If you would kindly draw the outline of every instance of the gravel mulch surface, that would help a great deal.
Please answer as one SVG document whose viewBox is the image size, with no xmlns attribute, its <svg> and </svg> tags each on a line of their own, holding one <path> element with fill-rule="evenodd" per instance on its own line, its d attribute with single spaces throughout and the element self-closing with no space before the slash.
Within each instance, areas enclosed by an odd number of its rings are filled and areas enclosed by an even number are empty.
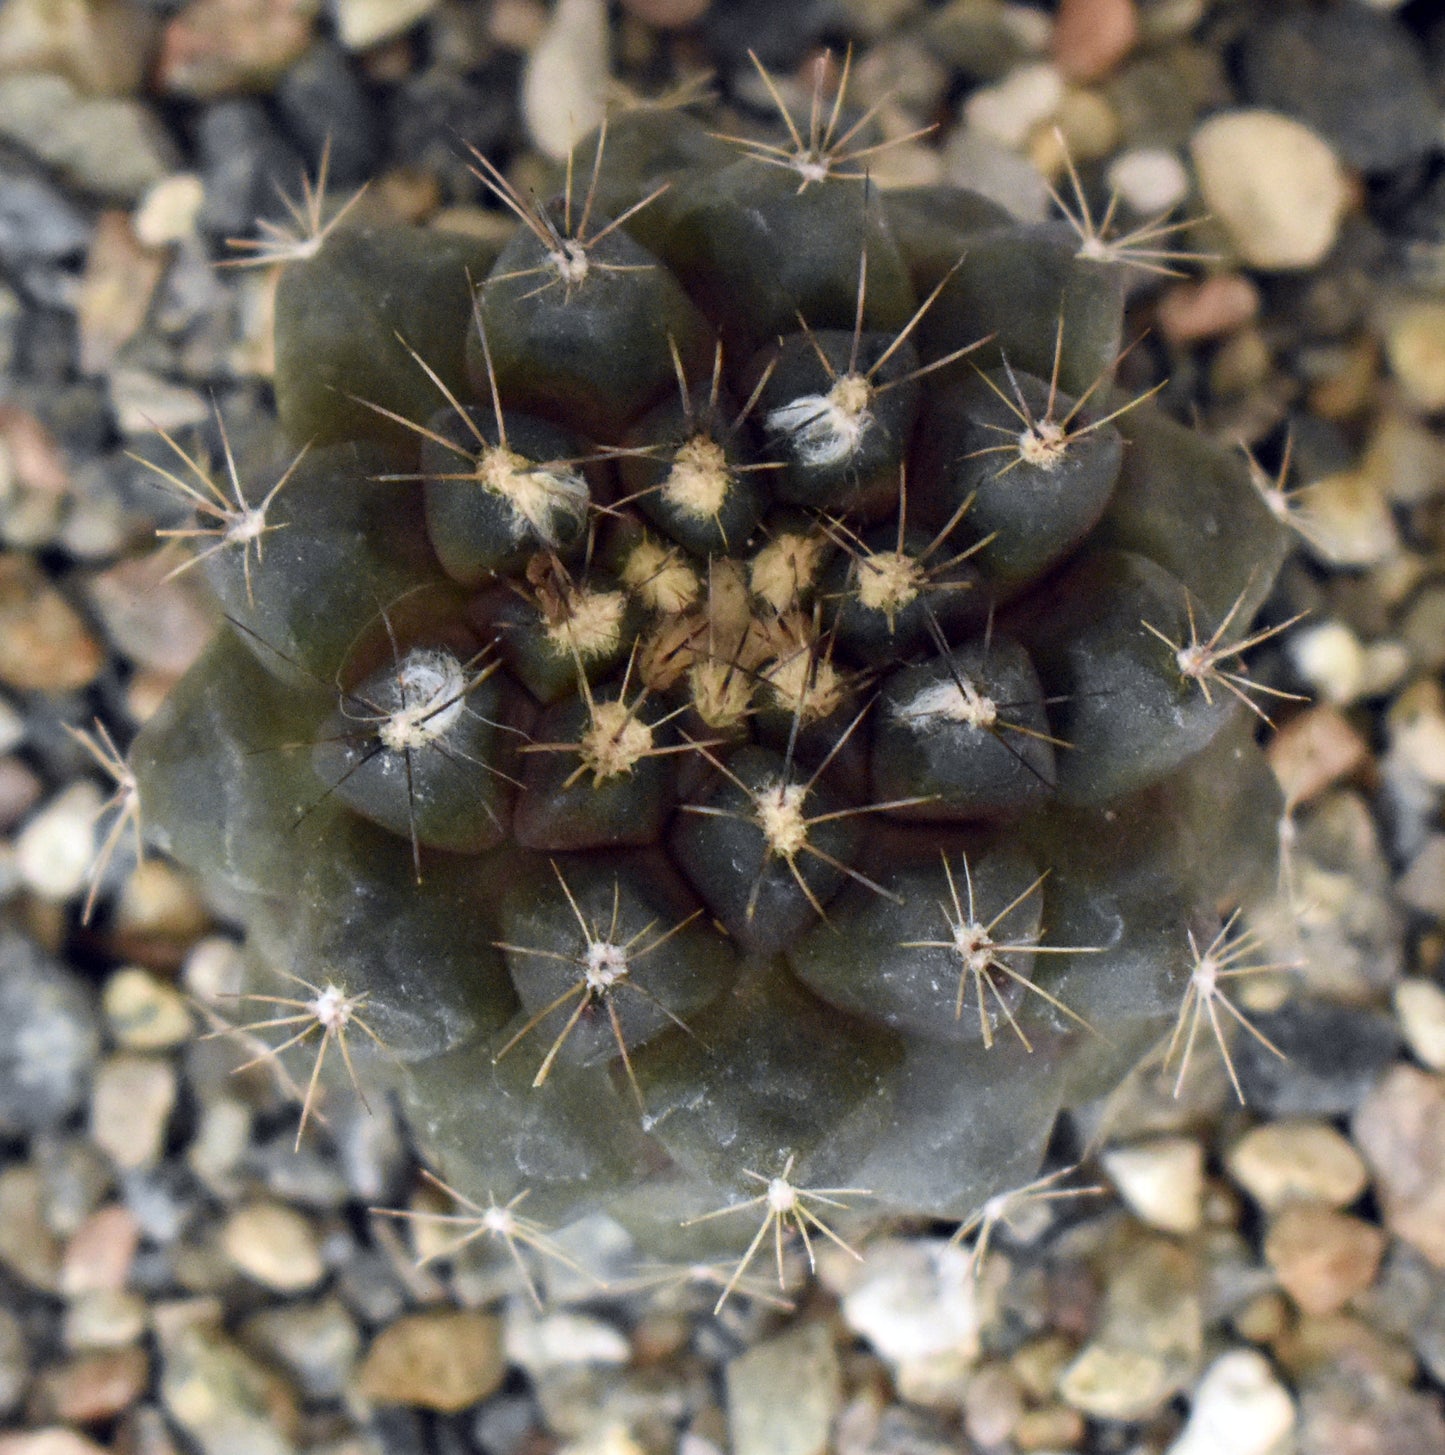
<svg viewBox="0 0 1445 1455">
<path fill-rule="evenodd" d="M 11 0 L 0 8 L 0 1455 L 368 1455 L 373 1452 L 503 1455 L 945 1455 L 949 1452 L 1166 1452 L 1175 1455 L 1445 1455 L 1445 121 L 1445 30 L 1427 0 L 1060 0 L 1054 5 L 981 0 L 327 0 Z M 125 779 L 116 755 L 206 642 L 216 611 L 156 532 L 187 527 L 185 506 L 143 465 L 221 410 L 237 435 L 269 408 L 271 273 L 217 267 L 327 159 L 333 198 L 370 181 L 359 214 L 492 231 L 503 224 L 464 157 L 476 146 L 523 184 L 611 105 L 710 79 L 720 130 L 765 132 L 776 118 L 750 50 L 789 94 L 805 96 L 820 60 L 835 77 L 851 42 L 850 97 L 894 144 L 870 162 L 880 184 L 967 179 L 1025 219 L 1078 208 L 1069 163 L 1094 199 L 1117 191 L 1123 231 L 1159 216 L 1209 219 L 1156 243 L 1211 255 L 1136 276 L 1127 377 L 1215 436 L 1251 449 L 1259 487 L 1300 538 L 1262 621 L 1309 613 L 1250 658 L 1258 677 L 1309 702 L 1282 702 L 1269 752 L 1287 796 L 1278 912 L 1255 923 L 1263 956 L 1298 968 L 1230 981 L 1230 999 L 1285 1059 L 1231 1023 L 1236 1088 L 1205 1026 L 1183 1079 L 1146 1066 L 1116 1099 L 1073 1116 L 1041 1181 L 990 1207 L 968 1241 L 922 1226 L 877 1230 L 861 1266 L 829 1247 L 784 1302 L 750 1280 L 716 1317 L 709 1269 L 598 1291 L 544 1259 L 537 1307 L 500 1246 L 418 1268 L 427 1229 L 370 1214 L 418 1195 L 416 1158 L 391 1108 L 334 1095 L 298 1147 L 295 1088 L 258 1047 L 211 1035 L 242 950 L 183 873 L 132 850 Z M 605 1261 L 606 1227 L 575 1234 Z"/>
</svg>

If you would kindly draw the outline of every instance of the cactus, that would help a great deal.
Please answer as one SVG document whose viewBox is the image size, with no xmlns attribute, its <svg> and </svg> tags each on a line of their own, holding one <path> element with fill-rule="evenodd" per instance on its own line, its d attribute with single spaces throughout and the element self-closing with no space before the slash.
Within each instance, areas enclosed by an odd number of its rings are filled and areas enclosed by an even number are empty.
<svg viewBox="0 0 1445 1455">
<path fill-rule="evenodd" d="M 651 1253 L 747 1248 L 813 1227 L 828 1202 L 963 1221 L 1036 1174 L 1057 1110 L 1108 1091 L 1167 1030 L 1220 914 L 1273 881 L 1278 797 L 1255 740 L 1256 687 L 1239 658 L 1285 550 L 1285 532 L 1239 460 L 1114 384 L 1131 254 L 1066 221 L 1025 227 L 963 188 L 876 190 L 838 116 L 781 146 L 736 143 L 678 115 L 634 112 L 583 144 L 545 203 L 518 195 L 483 157 L 476 170 L 518 220 L 506 245 L 347 219 L 280 253 L 275 385 L 286 450 L 233 501 L 190 454 L 175 467 L 207 530 L 202 564 L 230 623 L 141 734 L 131 758 L 153 840 L 195 871 L 248 930 L 260 996 L 300 983 L 269 1002 L 314 1018 L 358 1082 L 398 1087 L 418 1135 L 480 1236 L 525 1194 L 534 1246 L 546 1226 L 605 1209 Z M 363 1007 L 365 1036 L 346 1043 L 347 1008 Z"/>
</svg>

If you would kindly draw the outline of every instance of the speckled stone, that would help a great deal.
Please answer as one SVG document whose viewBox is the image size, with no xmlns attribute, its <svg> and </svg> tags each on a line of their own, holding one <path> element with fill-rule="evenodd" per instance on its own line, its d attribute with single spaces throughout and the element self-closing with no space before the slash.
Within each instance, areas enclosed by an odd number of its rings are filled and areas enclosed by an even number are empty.
<svg viewBox="0 0 1445 1455">
<path fill-rule="evenodd" d="M 1387 1226 L 1396 1235 L 1412 1245 L 1437 1267 L 1445 1268 L 1445 1078 L 1404 1064 L 1393 1067 L 1365 1099 L 1353 1121 L 1353 1135 L 1374 1174 Z"/>
<path fill-rule="evenodd" d="M 1371 1286 L 1387 1241 L 1385 1233 L 1379 1228 L 1347 1214 L 1313 1204 L 1293 1202 L 1282 1209 L 1271 1223 L 1264 1243 L 1265 1256 L 1282 1286 L 1304 1313 L 1318 1316 L 1336 1313 L 1353 1297 Z"/>
<path fill-rule="evenodd" d="M 826 1455 L 833 1420 L 842 1401 L 842 1374 L 831 1329 L 824 1321 L 804 1322 L 779 1335 L 763 1341 L 729 1361 L 726 1371 L 728 1421 L 734 1455 Z"/>
<path fill-rule="evenodd" d="M 364 1396 L 379 1403 L 400 1404 L 444 1412 L 457 1412 L 479 1402 L 500 1387 L 505 1372 L 499 1320 L 486 1315 L 467 1311 L 438 1310 L 401 1317 L 382 1331 L 370 1345 L 357 1376 L 357 1387 Z"/>
<path fill-rule="evenodd" d="M 1230 1174 L 1266 1212 L 1276 1212 L 1291 1202 L 1315 1202 L 1330 1208 L 1344 1208 L 1356 1200 L 1367 1186 L 1369 1174 L 1364 1162 L 1352 1144 L 1329 1123 L 1313 1120 L 1285 1120 L 1261 1125 L 1246 1133 L 1229 1149 L 1226 1160 Z"/>
<path fill-rule="evenodd" d="M 178 1079 L 175 1066 L 168 1059 L 120 1052 L 104 1059 L 97 1070 L 91 1099 L 90 1134 L 98 1146 L 107 1153 L 118 1168 L 132 1170 L 154 1166 L 161 1156 L 168 1122 L 178 1095 Z"/>
<path fill-rule="evenodd" d="M 326 1274 L 316 1231 L 308 1218 L 281 1203 L 257 1202 L 238 1208 L 228 1218 L 220 1233 L 220 1246 L 237 1270 L 276 1292 L 298 1292 L 315 1286 Z"/>
</svg>

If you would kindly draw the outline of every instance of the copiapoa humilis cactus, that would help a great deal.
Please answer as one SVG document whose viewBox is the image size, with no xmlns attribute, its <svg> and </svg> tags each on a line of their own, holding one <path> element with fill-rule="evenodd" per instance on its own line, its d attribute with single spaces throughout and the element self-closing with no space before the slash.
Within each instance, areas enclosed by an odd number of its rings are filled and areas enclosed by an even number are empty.
<svg viewBox="0 0 1445 1455">
<path fill-rule="evenodd" d="M 1008 1188 L 1053 1187 L 1038 1169 L 1058 1109 L 1104 1094 L 1173 1028 L 1181 1060 L 1224 1000 L 1218 978 L 1251 968 L 1223 917 L 1273 880 L 1280 800 L 1254 737 L 1264 699 L 1240 658 L 1285 549 L 1285 531 L 1240 460 L 1114 384 L 1129 270 L 1170 266 L 1172 224 L 1109 244 L 1081 201 L 1064 222 L 1026 227 L 964 188 L 876 189 L 861 131 L 819 100 L 778 145 L 718 137 L 681 114 L 636 110 L 580 145 L 551 198 L 523 196 L 481 155 L 476 170 L 518 224 L 503 246 L 423 229 L 329 222 L 309 189 L 300 239 L 277 238 L 276 397 L 288 452 L 244 481 L 224 441 L 225 476 L 178 448 L 168 476 L 197 508 L 198 557 L 229 623 L 135 743 L 130 762 L 152 840 L 194 870 L 250 934 L 259 1022 L 311 1047 L 307 1112 L 325 1056 L 369 1095 L 394 1086 L 458 1210 L 436 1216 L 459 1234 L 553 1253 L 546 1228 L 605 1211 L 651 1256 L 734 1256 L 728 1296 L 751 1258 L 794 1232 L 841 1241 L 831 1221 L 846 1208 L 953 1219 L 972 1229 Z"/>
</svg>

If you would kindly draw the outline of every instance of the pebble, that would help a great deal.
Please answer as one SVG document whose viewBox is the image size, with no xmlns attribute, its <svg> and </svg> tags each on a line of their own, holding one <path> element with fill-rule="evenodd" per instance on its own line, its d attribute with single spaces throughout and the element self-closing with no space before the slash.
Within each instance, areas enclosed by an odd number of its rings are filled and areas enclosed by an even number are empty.
<svg viewBox="0 0 1445 1455">
<path fill-rule="evenodd" d="M 291 1303 L 262 1310 L 247 1319 L 241 1329 L 244 1342 L 262 1356 L 283 1367 L 306 1398 L 317 1400 L 341 1399 L 346 1393 L 361 1346 L 361 1336 L 351 1315 L 339 1298 L 328 1296 L 313 1302 Z"/>
<path fill-rule="evenodd" d="M 516 1301 L 508 1306 L 504 1326 L 503 1348 L 508 1363 L 521 1368 L 534 1378 L 545 1372 L 578 1364 L 623 1365 L 631 1358 L 631 1347 L 626 1337 L 611 1325 L 599 1319 L 567 1311 L 538 1314 L 531 1305 Z"/>
<path fill-rule="evenodd" d="M 1127 1206 L 1145 1223 L 1166 1232 L 1188 1234 L 1197 1231 L 1203 1219 L 1204 1172 L 1203 1148 L 1197 1141 L 1186 1137 L 1163 1137 L 1133 1145 L 1109 1148 L 1102 1156 L 1102 1166 Z"/>
<path fill-rule="evenodd" d="M 1218 273 L 1197 282 L 1181 282 L 1170 287 L 1159 299 L 1156 311 L 1160 329 L 1169 341 L 1177 345 L 1194 343 L 1235 332 L 1258 316 L 1261 296 L 1252 281 L 1240 273 Z"/>
<path fill-rule="evenodd" d="M 110 400 L 117 426 L 124 436 L 155 434 L 159 429 L 175 434 L 190 426 L 202 423 L 210 417 L 210 404 L 199 391 L 164 379 L 148 370 L 120 365 L 106 377 Z"/>
<path fill-rule="evenodd" d="M 896 1364 L 915 1364 L 942 1357 L 969 1363 L 979 1356 L 982 1315 L 970 1251 L 941 1239 L 881 1239 L 870 1242 L 867 1260 L 852 1273 L 840 1307 L 848 1326 L 867 1340 L 881 1357 Z"/>
<path fill-rule="evenodd" d="M 496 1318 L 472 1311 L 438 1310 L 404 1316 L 385 1328 L 371 1343 L 357 1375 L 356 1388 L 364 1396 L 379 1403 L 402 1404 L 452 1414 L 479 1402 L 499 1388 L 505 1375 L 500 1323 Z"/>
<path fill-rule="evenodd" d="M 97 218 L 84 273 L 76 300 L 80 370 L 85 374 L 98 377 L 111 367 L 125 345 L 139 332 L 149 313 L 151 301 L 167 263 L 163 251 L 140 244 L 127 213 L 108 209 Z"/>
<path fill-rule="evenodd" d="M 1226 1155 L 1226 1166 L 1231 1176 L 1266 1213 L 1274 1214 L 1292 1202 L 1310 1202 L 1334 1209 L 1343 1209 L 1361 1197 L 1370 1179 L 1365 1163 L 1349 1140 L 1326 1121 L 1300 1119 L 1266 1123 L 1252 1129 L 1234 1143 Z"/>
<path fill-rule="evenodd" d="M 1364 1101 L 1352 1122 L 1352 1134 L 1373 1172 L 1386 1224 L 1391 1232 L 1416 1248 L 1437 1268 L 1445 1268 L 1445 1078 L 1404 1064 L 1392 1067 Z"/>
<path fill-rule="evenodd" d="M 1133 212 L 1143 217 L 1156 217 L 1172 211 L 1187 199 L 1191 187 L 1188 172 L 1179 156 L 1171 150 L 1154 147 L 1136 147 L 1120 153 L 1107 167 L 1106 178 L 1109 186 Z"/>
<path fill-rule="evenodd" d="M 1413 1392 L 1382 1378 L 1342 1371 L 1339 1378 L 1304 1391 L 1301 1395 L 1297 1455 L 1445 1455 L 1445 1420 L 1437 1393 Z"/>
<path fill-rule="evenodd" d="M 1394 989 L 1394 1006 L 1406 1043 L 1413 1054 L 1431 1070 L 1445 1071 L 1445 990 L 1436 982 L 1417 977 L 1401 979 Z"/>
<path fill-rule="evenodd" d="M 1395 765 L 1403 766 L 1426 784 L 1437 788 L 1445 787 L 1445 696 L 1437 683 L 1429 679 L 1422 679 L 1405 690 L 1390 707 L 1386 721 L 1390 744 L 1386 765 L 1387 772 Z"/>
<path fill-rule="evenodd" d="M 697 24 L 707 13 L 712 0 L 622 0 L 624 10 L 646 24 L 658 29 L 684 29 Z M 888 7 L 877 0 L 868 0 L 867 5 L 859 8 L 864 23 L 881 24 L 885 30 L 897 17 L 880 16 L 869 12 L 886 11 Z"/>
<path fill-rule="evenodd" d="M 266 1287 L 282 1293 L 300 1292 L 313 1287 L 324 1278 L 326 1270 L 316 1232 L 310 1220 L 284 1204 L 273 1202 L 255 1202 L 233 1210 L 220 1231 L 220 1248 L 239 1271 Z"/>
<path fill-rule="evenodd" d="M 558 0 L 545 34 L 528 59 L 522 87 L 522 110 L 530 137 L 543 154 L 561 160 L 575 144 L 603 120 L 605 92 L 610 76 L 609 37 L 605 0 Z"/>
<path fill-rule="evenodd" d="M 328 182 L 332 189 L 358 187 L 381 171 L 384 147 L 377 104 L 360 79 L 353 61 L 339 45 L 318 39 L 282 77 L 275 94 L 275 103 L 288 132 L 313 162 L 313 174 L 328 143 Z"/>
<path fill-rule="evenodd" d="M 1166 1455 L 1281 1455 L 1296 1424 L 1296 1411 L 1290 1395 L 1276 1377 L 1267 1359 L 1253 1349 L 1233 1349 L 1219 1356 L 1206 1371 L 1193 1393 L 1189 1419 L 1180 1437 L 1167 1448 Z"/>
<path fill-rule="evenodd" d="M 198 220 L 202 229 L 224 238 L 249 235 L 258 218 L 290 220 L 281 193 L 298 194 L 306 165 L 298 152 L 279 132 L 261 102 L 247 98 L 214 102 L 205 108 L 196 130 L 196 154 L 205 189 L 205 201 Z"/>
<path fill-rule="evenodd" d="M 15 1164 L 0 1172 L 0 1263 L 22 1284 L 49 1293 L 56 1292 L 61 1259 L 61 1243 L 46 1222 L 43 1179 L 34 1165 Z"/>
<path fill-rule="evenodd" d="M 35 155 L 81 189 L 108 198 L 133 201 L 174 168 L 174 148 L 150 108 L 130 98 L 85 98 L 64 77 L 53 74 L 18 74 L 0 79 L 0 135 Z"/>
<path fill-rule="evenodd" d="M 127 1050 L 144 1051 L 168 1049 L 186 1042 L 193 1030 L 192 1015 L 184 996 L 168 983 L 140 967 L 123 967 L 108 978 L 102 997 L 102 1007 L 110 1031 L 120 1046 Z"/>
<path fill-rule="evenodd" d="M 19 1406 L 30 1379 L 30 1358 L 26 1343 L 24 1328 L 19 1319 L 8 1308 L 0 1307 L 0 1418 L 4 1418 Z"/>
<path fill-rule="evenodd" d="M 83 1426 L 96 1425 L 113 1419 L 142 1396 L 149 1382 L 150 1360 L 146 1351 L 136 1345 L 123 1348 L 83 1353 L 46 1369 L 38 1379 L 32 1397 L 34 1407 L 43 1419 L 54 1419 Z"/>
<path fill-rule="evenodd" d="M 198 215 L 204 199 L 204 185 L 199 175 L 193 172 L 177 172 L 162 179 L 149 188 L 140 201 L 131 218 L 137 240 L 145 247 L 160 248 L 181 242 L 194 235 Z"/>
<path fill-rule="evenodd" d="M 1272 1220 L 1264 1242 L 1265 1257 L 1284 1289 L 1305 1314 L 1320 1316 L 1336 1313 L 1353 1297 L 1371 1286 L 1386 1246 L 1387 1236 L 1380 1228 L 1348 1214 L 1310 1203 L 1290 1202 Z"/>
<path fill-rule="evenodd" d="M 1056 66 L 1038 62 L 1017 67 L 1000 82 L 974 90 L 964 103 L 963 118 L 967 125 L 980 131 L 993 140 L 1013 150 L 1021 149 L 1035 128 L 1053 117 L 1064 97 L 1064 79 Z"/>
<path fill-rule="evenodd" d="M 1248 1106 L 1258 1114 L 1270 1117 L 1331 1117 L 1351 1114 L 1399 1052 L 1399 1035 L 1391 1016 L 1352 1005 L 1335 1004 L 1296 997 L 1277 1010 L 1253 1016 L 1254 1024 L 1289 1058 L 1283 1062 L 1255 1044 L 1252 1037 L 1239 1036 L 1234 1043 L 1235 1062 Z"/>
<path fill-rule="evenodd" d="M 166 26 L 156 66 L 157 85 L 162 93 L 197 100 L 208 100 L 227 95 L 269 89 L 304 51 L 311 39 L 315 6 L 307 0 L 189 0 Z"/>
<path fill-rule="evenodd" d="M 7 756 L 0 759 L 0 834 L 8 834 L 37 804 L 44 790 L 41 781 L 33 771 L 18 758 Z"/>
<path fill-rule="evenodd" d="M 111 1203 L 92 1212 L 72 1235 L 66 1246 L 60 1273 L 60 1290 L 65 1297 L 74 1298 L 93 1293 L 112 1293 L 124 1289 L 129 1279 L 142 1232 L 133 1212 L 123 1204 Z"/>
<path fill-rule="evenodd" d="M 215 1326 L 183 1324 L 174 1330 L 162 1327 L 160 1396 L 170 1417 L 194 1440 L 203 1455 L 295 1455 L 296 1447 L 288 1432 L 296 1421 L 294 1395 L 281 1378 L 247 1354 Z"/>
<path fill-rule="evenodd" d="M 1069 1405 L 1092 1418 L 1110 1420 L 1140 1420 L 1149 1417 L 1189 1384 L 1197 1372 L 1202 1353 L 1203 1333 L 1202 1311 L 1197 1286 L 1199 1271 L 1194 1255 L 1164 1237 L 1135 1233 L 1121 1238 L 1105 1257 L 1104 1303 L 1093 1336 L 1062 1374 L 1057 1391 Z"/>
<path fill-rule="evenodd" d="M 59 1124 L 83 1102 L 99 1043 L 99 1028 L 88 987 L 17 932 L 0 934 L 0 1132 L 8 1136 L 28 1136 Z"/>
<path fill-rule="evenodd" d="M 94 825 L 104 803 L 102 792 L 89 780 L 74 783 L 56 795 L 22 830 L 15 843 L 17 869 L 24 885 L 43 899 L 61 904 L 77 894 L 86 883 L 94 857 L 95 845 Z"/>
<path fill-rule="evenodd" d="M 125 1052 L 108 1056 L 97 1069 L 91 1098 L 90 1135 L 118 1168 L 127 1171 L 153 1167 L 160 1159 L 170 1118 L 178 1093 L 177 1069 L 169 1060 Z"/>
<path fill-rule="evenodd" d="M 0 681 L 15 689 L 58 695 L 84 688 L 97 677 L 105 662 L 104 649 L 88 631 L 79 615 L 50 583 L 29 556 L 5 551 L 0 554 Z"/>
<path fill-rule="evenodd" d="M 1088 83 L 1102 79 L 1115 69 L 1135 46 L 1139 37 L 1139 16 L 1133 0 L 1061 0 L 1056 13 L 1052 41 L 1052 52 L 1056 65 L 1070 81 Z"/>
<path fill-rule="evenodd" d="M 36 262 L 57 262 L 81 255 L 88 245 L 90 233 L 88 222 L 64 194 L 37 172 L 19 169 L 9 162 L 0 162 L 0 261 L 17 268 Z"/>
<path fill-rule="evenodd" d="M 763 1341 L 728 1361 L 726 1368 L 727 1409 L 732 1455 L 826 1455 L 831 1427 L 842 1401 L 842 1374 L 831 1329 L 823 1320 L 800 1324 Z"/>
<path fill-rule="evenodd" d="M 24 1432 L 0 1435 L 0 1455 L 107 1455 L 106 1448 L 78 1432 L 59 1426 L 51 1426 Z"/>
<path fill-rule="evenodd" d="M 109 1349 L 136 1343 L 143 1337 L 149 1321 L 146 1301 L 140 1294 L 127 1290 L 97 1290 L 69 1299 L 63 1322 L 63 1339 L 66 1347 L 73 1351 Z"/>
<path fill-rule="evenodd" d="M 1403 387 L 1408 400 L 1421 410 L 1432 413 L 1445 409 L 1445 300 L 1417 298 L 1391 312 L 1387 317 L 1385 336 L 1386 354 L 1392 371 Z"/>
<path fill-rule="evenodd" d="M 1445 835 L 1439 832 L 1428 835 L 1397 884 L 1397 892 L 1402 902 L 1413 910 L 1436 919 L 1445 919 Z"/>
<path fill-rule="evenodd" d="M 1329 142 L 1346 164 L 1366 172 L 1393 171 L 1423 158 L 1439 145 L 1441 120 L 1420 44 L 1396 19 L 1371 12 L 1355 2 L 1320 5 L 1306 14 L 1286 9 L 1260 12 L 1239 49 L 1243 89 L 1252 103 L 1283 112 L 1308 125 Z"/>
<path fill-rule="evenodd" d="M 1218 112 L 1196 130 L 1189 144 L 1205 206 L 1226 231 L 1237 254 L 1249 266 L 1270 270 L 1307 269 L 1319 263 L 1332 248 L 1349 196 L 1343 169 L 1325 141 L 1300 123 L 1277 113 L 1259 109 Z"/>
<path fill-rule="evenodd" d="M 0 72 L 60 72 L 88 95 L 125 95 L 141 89 L 152 56 L 157 20 L 147 7 L 132 0 L 105 0 L 58 4 L 51 0 L 9 0 L 0 10 Z"/>
<path fill-rule="evenodd" d="M 1052 205 L 1044 178 L 1035 166 L 979 127 L 965 125 L 955 129 L 944 150 L 944 181 L 971 189 L 1003 207 L 1017 220 L 1023 222 L 1042 222 L 1049 216 Z"/>
<path fill-rule="evenodd" d="M 1324 790 L 1364 769 L 1370 760 L 1370 746 L 1361 733 L 1341 712 L 1330 706 L 1311 707 L 1286 721 L 1271 737 L 1266 748 L 1267 757 L 1287 802 L 1296 807 L 1311 802 Z"/>
<path fill-rule="evenodd" d="M 341 43 L 349 50 L 358 51 L 370 48 L 404 33 L 417 24 L 436 8 L 437 0 L 330 0 L 329 8 Z"/>
</svg>

